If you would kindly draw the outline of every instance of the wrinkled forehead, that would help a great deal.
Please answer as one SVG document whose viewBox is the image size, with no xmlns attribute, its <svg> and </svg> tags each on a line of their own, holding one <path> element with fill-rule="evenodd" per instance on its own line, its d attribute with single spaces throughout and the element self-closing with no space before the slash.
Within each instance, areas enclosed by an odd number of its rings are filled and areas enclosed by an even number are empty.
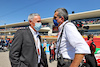
<svg viewBox="0 0 100 67">
<path fill-rule="evenodd" d="M 33 20 L 41 20 L 41 17 L 39 16 L 34 16 Z"/>
<path fill-rule="evenodd" d="M 38 16 L 34 16 L 34 19 L 41 19 L 41 17 L 37 15 Z"/>
</svg>

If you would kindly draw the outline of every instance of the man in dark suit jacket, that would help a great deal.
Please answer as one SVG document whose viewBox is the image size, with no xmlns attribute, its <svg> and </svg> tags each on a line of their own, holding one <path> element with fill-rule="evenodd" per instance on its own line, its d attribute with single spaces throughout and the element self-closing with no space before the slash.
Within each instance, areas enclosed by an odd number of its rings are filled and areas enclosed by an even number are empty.
<svg viewBox="0 0 100 67">
<path fill-rule="evenodd" d="M 35 13 L 32 13 L 34 14 L 31 14 L 28 16 L 28 20 L 30 25 L 27 29 L 21 29 L 17 31 L 14 37 L 10 51 L 9 56 L 11 64 L 12 67 L 48 67 L 48 65 L 46 55 L 42 48 L 41 43 L 41 41 L 40 43 L 41 39 L 39 35 L 38 34 L 39 29 L 40 31 L 41 25 L 41 18 L 39 14 Z M 37 38 L 38 42 L 36 44 L 36 40 Z"/>
</svg>

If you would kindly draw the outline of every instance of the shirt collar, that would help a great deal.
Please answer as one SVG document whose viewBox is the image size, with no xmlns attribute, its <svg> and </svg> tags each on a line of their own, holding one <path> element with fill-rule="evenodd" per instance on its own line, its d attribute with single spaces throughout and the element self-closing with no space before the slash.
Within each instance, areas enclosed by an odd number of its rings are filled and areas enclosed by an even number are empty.
<svg viewBox="0 0 100 67">
<path fill-rule="evenodd" d="M 65 21 L 60 25 L 58 29 L 59 29 L 60 32 L 66 22 L 68 22 L 68 20 Z"/>
<path fill-rule="evenodd" d="M 39 32 L 34 31 L 31 27 L 30 25 L 29 28 L 31 31 L 33 33 L 37 35 L 39 35 Z"/>
</svg>

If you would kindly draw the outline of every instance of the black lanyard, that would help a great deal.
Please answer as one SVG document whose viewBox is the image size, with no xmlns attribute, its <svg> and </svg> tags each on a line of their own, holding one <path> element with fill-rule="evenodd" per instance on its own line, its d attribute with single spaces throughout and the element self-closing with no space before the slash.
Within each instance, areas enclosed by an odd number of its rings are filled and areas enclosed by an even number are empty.
<svg viewBox="0 0 100 67">
<path fill-rule="evenodd" d="M 57 57 L 58 59 L 58 55 L 60 48 L 61 41 L 64 28 L 65 24 L 69 22 L 66 22 L 63 26 L 60 36 L 58 40 L 59 44 L 57 53 Z"/>
</svg>

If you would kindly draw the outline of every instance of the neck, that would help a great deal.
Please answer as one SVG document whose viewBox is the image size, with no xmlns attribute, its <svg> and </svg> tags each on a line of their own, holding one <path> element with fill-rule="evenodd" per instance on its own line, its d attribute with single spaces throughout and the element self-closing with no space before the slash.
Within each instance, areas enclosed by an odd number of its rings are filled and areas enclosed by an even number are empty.
<svg viewBox="0 0 100 67">
<path fill-rule="evenodd" d="M 37 32 L 34 28 L 33 26 L 29 26 L 36 32 Z"/>
<path fill-rule="evenodd" d="M 61 23 L 57 26 L 59 27 L 64 21 L 63 22 L 59 22 Z"/>
</svg>

